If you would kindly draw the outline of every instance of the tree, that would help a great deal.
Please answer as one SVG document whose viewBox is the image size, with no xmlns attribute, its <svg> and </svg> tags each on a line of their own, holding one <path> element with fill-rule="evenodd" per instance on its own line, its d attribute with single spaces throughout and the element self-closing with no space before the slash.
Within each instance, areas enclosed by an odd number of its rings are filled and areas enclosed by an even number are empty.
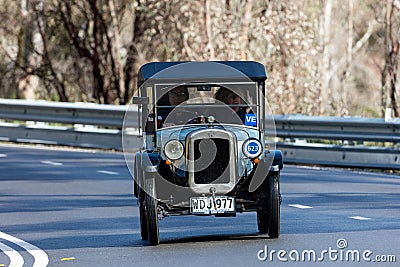
<svg viewBox="0 0 400 267">
<path fill-rule="evenodd" d="M 0 97 L 32 97 L 63 101 L 87 101 L 100 103 L 127 104 L 136 88 L 138 66 L 150 61 L 207 60 L 255 60 L 265 64 L 268 76 L 267 85 L 267 99 L 276 113 L 299 113 L 311 115 L 361 115 L 376 116 L 380 109 L 392 108 L 397 117 L 399 112 L 398 95 L 398 58 L 399 50 L 400 0 L 348 0 L 344 6 L 343 1 L 321 0 L 290 1 L 232 0 L 219 1 L 163 0 L 30 0 L 10 1 L 0 0 L 0 35 L 1 41 L 0 60 Z"/>
<path fill-rule="evenodd" d="M 400 22 L 398 18 L 400 15 L 400 2 L 393 0 L 387 0 L 385 10 L 385 23 L 384 21 L 385 29 L 385 48 L 384 53 L 385 63 L 381 73 L 382 87 L 382 111 L 383 117 L 386 108 L 392 108 L 395 117 L 399 117 L 400 112 L 398 100 L 399 94 L 397 87 L 398 64 L 398 60 L 400 41 Z"/>
</svg>

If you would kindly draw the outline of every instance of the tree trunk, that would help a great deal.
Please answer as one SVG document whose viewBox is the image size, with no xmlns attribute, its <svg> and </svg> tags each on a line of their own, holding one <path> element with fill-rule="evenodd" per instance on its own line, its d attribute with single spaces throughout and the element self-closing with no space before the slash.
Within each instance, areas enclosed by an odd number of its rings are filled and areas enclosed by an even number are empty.
<svg viewBox="0 0 400 267">
<path fill-rule="evenodd" d="M 113 47 L 112 56 L 114 59 L 117 71 L 115 79 L 117 79 L 117 81 L 116 85 L 118 86 L 117 90 L 120 103 L 121 104 L 123 104 L 124 100 L 123 96 L 124 94 L 125 87 L 124 82 L 125 84 L 124 75 L 124 71 L 121 60 L 121 44 L 118 25 L 118 21 L 116 15 L 115 9 L 114 2 L 113 0 L 109 0 L 108 3 L 109 5 L 110 13 L 112 20 L 112 28 L 113 34 L 112 34 L 114 38 L 111 39 Z"/>
<path fill-rule="evenodd" d="M 348 0 L 348 31 L 347 42 L 346 59 L 346 63 L 344 69 L 340 78 L 340 99 L 339 108 L 337 111 L 337 115 L 341 116 L 348 115 L 347 100 L 347 85 L 346 81 L 350 75 L 350 71 L 352 62 L 353 46 L 353 0 Z"/>
<path fill-rule="evenodd" d="M 211 60 L 215 59 L 215 51 L 213 41 L 212 27 L 211 14 L 210 0 L 204 0 L 204 12 L 205 26 L 207 38 L 207 45 L 206 47 L 209 54 L 209 60 Z"/>
<path fill-rule="evenodd" d="M 400 42 L 400 38 L 398 36 L 398 28 L 394 32 L 393 25 L 393 20 L 395 9 L 395 0 L 387 0 L 386 5 L 385 32 L 385 64 L 382 70 L 381 75 L 381 83 L 382 87 L 381 92 L 381 100 L 382 116 L 385 116 L 386 108 L 390 107 L 393 111 L 395 117 L 399 117 L 399 110 L 397 96 L 397 92 L 396 88 L 397 84 L 398 58 Z"/>
<path fill-rule="evenodd" d="M 326 113 L 328 109 L 328 102 L 330 94 L 329 91 L 330 79 L 330 75 L 329 73 L 331 60 L 330 49 L 330 30 L 331 22 L 332 0 L 319 0 L 319 7 L 318 40 L 321 58 L 319 64 L 320 82 L 320 86 L 318 102 L 318 115 L 328 115 L 324 113 Z"/>
<path fill-rule="evenodd" d="M 138 5 L 135 11 L 133 23 L 133 31 L 131 43 L 128 49 L 126 62 L 124 68 L 124 74 L 125 80 L 124 84 L 125 88 L 124 99 L 125 103 L 129 103 L 130 99 L 135 93 L 137 82 L 137 78 L 136 74 L 138 70 L 138 61 L 143 61 L 144 55 L 140 55 L 138 49 L 138 44 L 140 44 L 142 38 L 149 24 L 153 17 L 149 17 L 148 13 L 143 7 L 146 5 L 139 0 Z"/>
<path fill-rule="evenodd" d="M 245 4 L 244 12 L 244 16 L 242 24 L 242 28 L 240 42 L 240 50 L 241 54 L 240 59 L 242 60 L 246 60 L 247 58 L 247 52 L 249 41 L 249 30 L 250 24 L 252 17 L 252 12 L 253 0 L 247 0 Z"/>
<path fill-rule="evenodd" d="M 104 78 L 100 68 L 101 64 L 100 54 L 101 46 L 99 36 L 101 39 L 99 26 L 100 24 L 100 15 L 96 5 L 96 0 L 89 0 L 90 7 L 93 15 L 93 45 L 92 64 L 93 86 L 93 95 L 99 103 L 104 103 L 108 104 L 108 100 L 105 95 L 104 88 Z"/>
<path fill-rule="evenodd" d="M 395 8 L 394 4 L 394 0 L 392 0 L 391 3 L 389 19 L 390 24 L 389 29 L 390 30 L 389 35 L 390 39 L 389 40 L 389 65 L 390 89 L 390 101 L 395 117 L 399 117 L 399 111 L 397 97 L 397 92 L 396 88 L 397 84 L 398 59 L 400 42 L 399 29 L 393 30 L 393 20 Z"/>
<path fill-rule="evenodd" d="M 20 41 L 19 48 L 19 53 L 23 57 L 19 59 L 23 62 L 18 62 L 25 72 L 25 76 L 21 78 L 18 82 L 18 92 L 17 94 L 19 98 L 28 99 L 35 99 L 35 89 L 38 84 L 38 82 L 33 75 L 29 74 L 32 70 L 30 66 L 31 56 L 31 52 L 33 44 L 33 30 L 32 19 L 30 9 L 30 4 L 29 0 L 21 0 L 21 13 L 24 25 L 23 29 L 21 30 L 23 37 L 18 40 Z"/>
<path fill-rule="evenodd" d="M 327 115 L 329 103 L 329 97 L 331 96 L 330 79 L 329 71 L 331 63 L 331 49 L 330 47 L 331 35 L 330 31 L 331 25 L 332 1 L 333 0 L 326 0 L 324 8 L 323 31 L 323 41 L 322 70 L 322 79 L 321 98 L 320 115 Z"/>
</svg>

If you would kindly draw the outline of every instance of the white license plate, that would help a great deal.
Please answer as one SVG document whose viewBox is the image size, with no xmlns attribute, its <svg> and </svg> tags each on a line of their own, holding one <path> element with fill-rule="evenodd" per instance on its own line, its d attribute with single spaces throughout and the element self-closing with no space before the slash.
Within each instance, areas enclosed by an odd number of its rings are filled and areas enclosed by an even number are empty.
<svg viewBox="0 0 400 267">
<path fill-rule="evenodd" d="M 215 200 L 211 197 L 194 197 L 190 198 L 190 208 L 192 214 L 202 215 L 213 214 L 232 213 L 236 213 L 236 205 L 234 197 L 224 196 L 215 196 Z"/>
</svg>

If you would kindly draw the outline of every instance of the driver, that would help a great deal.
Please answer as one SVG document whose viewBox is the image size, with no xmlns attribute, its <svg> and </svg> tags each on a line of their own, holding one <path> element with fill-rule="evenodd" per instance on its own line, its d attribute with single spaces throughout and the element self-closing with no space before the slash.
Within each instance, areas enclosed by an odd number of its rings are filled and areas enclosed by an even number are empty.
<svg viewBox="0 0 400 267">
<path fill-rule="evenodd" d="M 185 86 L 178 86 L 168 92 L 168 98 L 171 106 L 176 106 L 180 104 L 189 99 L 189 95 L 188 90 Z"/>
<path fill-rule="evenodd" d="M 163 127 L 172 126 L 178 123 L 183 123 L 188 120 L 192 119 L 193 114 L 187 113 L 189 112 L 180 107 L 176 109 L 176 107 L 180 105 L 189 99 L 189 94 L 188 90 L 186 86 L 181 85 L 174 88 L 167 92 L 168 99 L 169 105 L 172 108 L 167 108 L 160 112 L 158 120 L 160 124 L 159 125 Z"/>
</svg>

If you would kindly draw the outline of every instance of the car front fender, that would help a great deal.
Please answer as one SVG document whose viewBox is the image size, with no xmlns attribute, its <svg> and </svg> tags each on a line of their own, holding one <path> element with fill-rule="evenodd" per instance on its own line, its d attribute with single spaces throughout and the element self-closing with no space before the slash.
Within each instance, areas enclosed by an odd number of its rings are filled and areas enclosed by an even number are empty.
<svg viewBox="0 0 400 267">
<path fill-rule="evenodd" d="M 278 172 L 283 169 L 283 159 L 282 152 L 278 150 L 272 150 L 267 153 L 266 152 L 264 158 L 259 162 L 253 174 L 251 181 L 249 185 L 249 192 L 253 192 L 263 184 L 266 178 L 270 172 L 273 173 Z"/>
<path fill-rule="evenodd" d="M 154 173 L 158 172 L 159 167 L 160 163 L 160 158 L 158 153 L 142 152 L 141 155 L 141 166 L 144 172 L 147 173 Z"/>
<path fill-rule="evenodd" d="M 267 163 L 271 163 L 270 171 L 275 171 L 273 172 L 281 171 L 283 168 L 283 156 L 281 151 L 279 150 L 272 150 L 265 154 L 265 156 L 264 161 Z"/>
</svg>

